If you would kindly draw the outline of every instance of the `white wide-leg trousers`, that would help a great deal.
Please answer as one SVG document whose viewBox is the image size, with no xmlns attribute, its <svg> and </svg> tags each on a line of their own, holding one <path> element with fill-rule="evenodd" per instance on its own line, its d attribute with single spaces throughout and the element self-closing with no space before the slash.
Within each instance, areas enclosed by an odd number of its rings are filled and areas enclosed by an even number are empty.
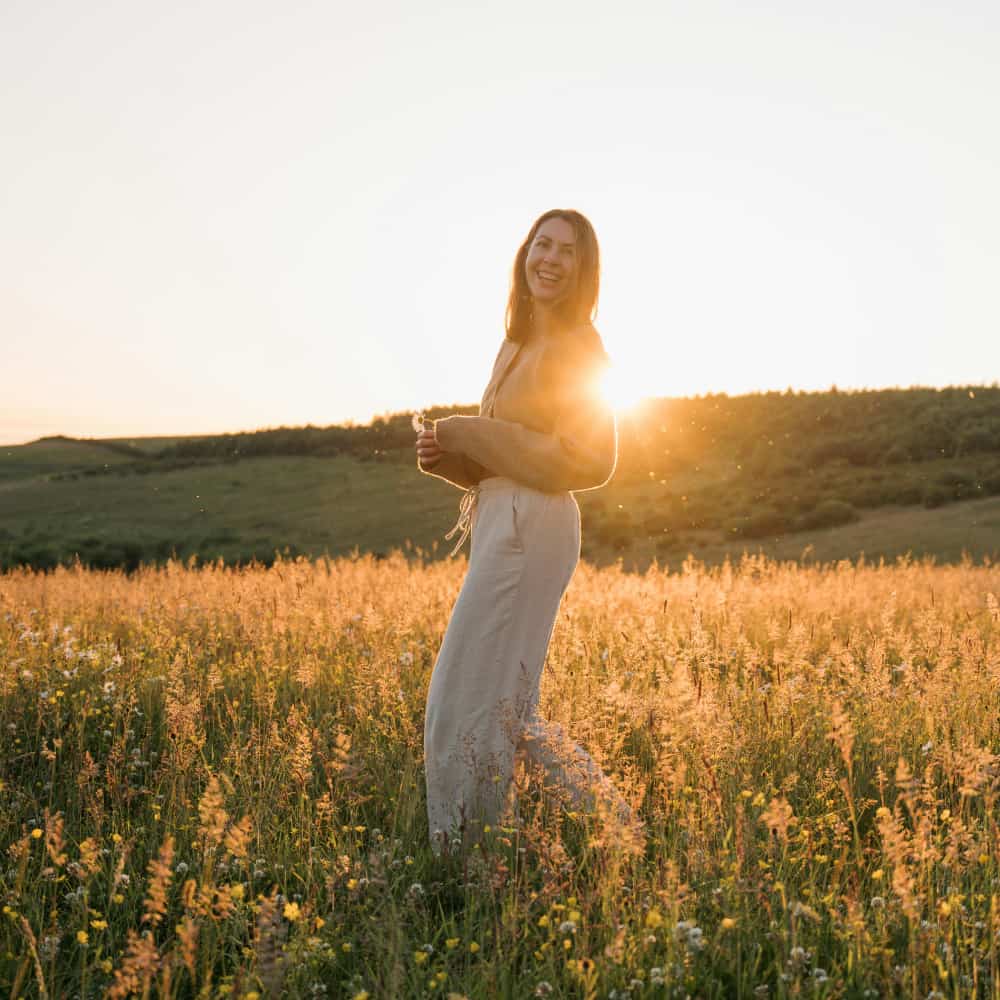
<svg viewBox="0 0 1000 1000">
<path fill-rule="evenodd" d="M 575 808 L 592 806 L 597 794 L 604 794 L 621 816 L 629 810 L 602 770 L 581 747 L 567 740 L 560 729 L 537 716 L 540 677 L 559 605 L 578 562 L 580 551 L 580 512 L 573 494 L 539 492 L 505 477 L 489 477 L 479 485 L 471 516 L 472 543 L 468 572 L 455 605 L 434 666 L 428 694 L 425 725 L 425 762 L 429 827 L 433 850 L 439 854 L 444 844 L 475 836 L 483 824 L 497 822 L 505 811 L 517 751 L 545 768 L 547 782 L 560 785 Z"/>
</svg>

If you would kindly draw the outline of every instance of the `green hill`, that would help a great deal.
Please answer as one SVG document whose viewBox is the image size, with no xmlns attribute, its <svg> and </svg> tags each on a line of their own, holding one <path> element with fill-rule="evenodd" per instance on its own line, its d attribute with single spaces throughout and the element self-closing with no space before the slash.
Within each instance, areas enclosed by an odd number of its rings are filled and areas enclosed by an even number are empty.
<svg viewBox="0 0 1000 1000">
<path fill-rule="evenodd" d="M 1000 554 L 1000 473 L 1000 388 L 994 386 L 861 392 L 781 393 L 652 400 L 620 421 L 620 462 L 613 483 L 603 490 L 578 494 L 584 521 L 584 556 L 601 563 L 621 558 L 625 566 L 679 562 L 690 552 L 709 562 L 747 549 L 785 558 L 807 553 L 821 559 L 893 557 L 908 551 L 954 561 L 965 551 L 976 558 Z M 459 491 L 415 471 L 409 414 L 397 414 L 360 426 L 281 428 L 232 435 L 110 440 L 51 438 L 0 450 L 0 565 L 49 566 L 75 558 L 96 566 L 129 566 L 170 557 L 270 561 L 276 549 L 315 555 L 414 547 L 435 557 L 451 548 L 441 537 L 454 521 Z M 433 416 L 473 410 L 467 408 L 431 410 Z"/>
</svg>

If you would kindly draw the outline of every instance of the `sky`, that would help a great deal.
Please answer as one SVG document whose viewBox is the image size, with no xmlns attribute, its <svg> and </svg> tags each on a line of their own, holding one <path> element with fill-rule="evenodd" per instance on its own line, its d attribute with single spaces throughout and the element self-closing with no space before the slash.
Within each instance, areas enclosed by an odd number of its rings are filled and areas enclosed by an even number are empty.
<svg viewBox="0 0 1000 1000">
<path fill-rule="evenodd" d="M 378 414 L 479 400 L 503 334 L 503 314 L 514 253 L 538 213 L 553 207 L 574 207 L 591 218 L 601 243 L 602 285 L 597 324 L 614 364 L 610 390 L 621 406 L 644 396 L 992 383 L 1000 378 L 1000 5 L 994 3 L 622 1 L 297 3 L 6 0 L 0 7 L 0 444 L 15 444 L 49 434 L 98 437 L 191 434 L 367 420 Z"/>
</svg>

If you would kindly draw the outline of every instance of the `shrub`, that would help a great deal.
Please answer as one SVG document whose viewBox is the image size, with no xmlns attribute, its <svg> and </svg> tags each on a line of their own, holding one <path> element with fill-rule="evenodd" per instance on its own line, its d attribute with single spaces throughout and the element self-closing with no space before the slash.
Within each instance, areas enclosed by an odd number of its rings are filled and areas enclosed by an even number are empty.
<svg viewBox="0 0 1000 1000">
<path fill-rule="evenodd" d="M 832 498 L 823 501 L 812 510 L 800 516 L 797 521 L 795 526 L 797 530 L 805 530 L 830 527 L 852 522 L 859 519 L 859 514 L 853 505 L 842 500 Z"/>
<path fill-rule="evenodd" d="M 925 487 L 922 500 L 924 507 L 931 509 L 936 508 L 951 502 L 954 498 L 952 491 L 939 485 L 930 484 Z"/>
<path fill-rule="evenodd" d="M 903 482 L 889 490 L 891 498 L 888 502 L 903 505 L 914 505 L 922 502 L 924 490 L 918 483 L 910 482 Z"/>
<path fill-rule="evenodd" d="M 907 463 L 913 460 L 909 449 L 903 444 L 897 442 L 890 446 L 882 456 L 883 463 L 888 464 L 894 464 Z"/>
</svg>

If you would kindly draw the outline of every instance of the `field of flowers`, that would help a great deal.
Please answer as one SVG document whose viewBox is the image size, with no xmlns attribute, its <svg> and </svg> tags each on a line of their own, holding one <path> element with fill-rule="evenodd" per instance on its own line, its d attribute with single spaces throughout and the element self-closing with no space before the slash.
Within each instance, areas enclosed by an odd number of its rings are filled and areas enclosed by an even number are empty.
<svg viewBox="0 0 1000 1000">
<path fill-rule="evenodd" d="M 637 575 L 580 564 L 559 616 L 543 680 L 542 711 L 587 746 L 638 809 L 647 826 L 641 843 L 620 839 L 596 816 L 569 812 L 535 774 L 520 774 L 520 825 L 489 829 L 469 857 L 436 860 L 429 849 L 421 759 L 424 701 L 433 660 L 464 572 L 465 560 L 426 563 L 413 552 L 235 570 L 179 564 L 126 574 L 68 569 L 0 574 L 0 993 L 13 997 L 511 997 L 975 997 L 1000 998 L 1000 566 L 918 563 L 810 567 L 752 559 L 710 570 L 689 560 L 682 572 Z"/>
</svg>

